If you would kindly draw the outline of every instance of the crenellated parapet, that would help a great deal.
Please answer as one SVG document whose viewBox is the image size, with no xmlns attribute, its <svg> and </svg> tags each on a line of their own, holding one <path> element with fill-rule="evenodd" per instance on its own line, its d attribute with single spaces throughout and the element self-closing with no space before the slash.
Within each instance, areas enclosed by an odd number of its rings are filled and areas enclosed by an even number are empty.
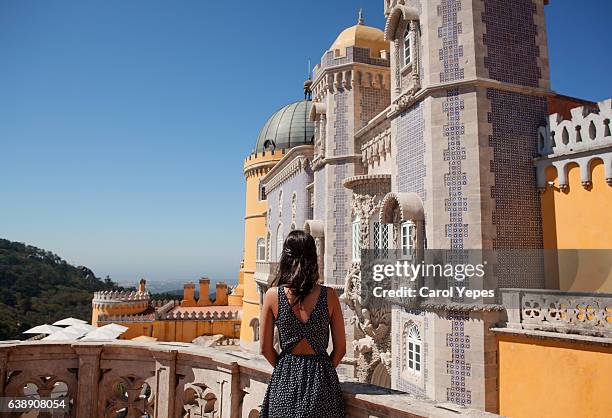
<svg viewBox="0 0 612 418">
<path fill-rule="evenodd" d="M 390 81 L 388 69 L 388 65 L 377 67 L 372 66 L 352 68 L 349 66 L 355 63 L 350 62 L 344 65 L 325 67 L 314 67 L 318 75 L 313 84 L 313 94 L 315 102 L 321 102 L 328 93 L 333 93 L 358 87 L 387 91 L 390 87 Z"/>
<path fill-rule="evenodd" d="M 598 103 L 598 109 L 592 109 L 582 106 L 571 109 L 571 119 L 564 119 L 561 115 L 556 113 L 550 116 L 547 125 L 539 128 L 538 133 L 538 151 L 541 157 L 536 160 L 538 188 L 542 191 L 546 190 L 546 169 L 552 165 L 556 168 L 558 181 L 557 187 L 562 190 L 567 188 L 568 182 L 567 174 L 570 164 L 577 164 L 580 168 L 582 185 L 587 188 L 592 184 L 591 171 L 591 166 L 594 161 L 602 161 L 604 165 L 604 173 L 607 184 L 612 185 L 612 138 L 610 124 L 610 120 L 612 116 L 612 99 L 607 99 Z"/>
<path fill-rule="evenodd" d="M 254 152 L 244 159 L 244 174 L 245 178 L 263 176 L 285 155 L 288 150 L 283 148 L 283 149 L 266 150 L 261 152 Z"/>
<path fill-rule="evenodd" d="M 163 300 L 152 300 L 150 304 L 151 306 L 157 310 L 157 311 L 175 307 L 179 305 L 181 301 L 175 300 L 171 300 L 165 299 Z"/>
<path fill-rule="evenodd" d="M 100 292 L 95 292 L 94 295 L 93 302 L 98 302 L 102 303 L 109 302 L 119 302 L 142 301 L 150 299 L 150 295 L 148 292 L 132 291 L 102 291 Z"/>
<path fill-rule="evenodd" d="M 133 315 L 109 314 L 100 314 L 98 317 L 98 325 L 101 326 L 107 323 L 131 323 L 133 322 L 148 323 L 152 322 L 156 317 L 152 314 L 137 314 Z"/>
<path fill-rule="evenodd" d="M 92 302 L 93 316 L 93 320 L 95 323 L 95 318 L 104 315 L 133 315 L 142 313 L 150 307 L 150 295 L 148 292 L 130 291 L 104 291 L 102 292 L 95 292 Z"/>
<path fill-rule="evenodd" d="M 191 311 L 160 313 L 157 319 L 160 320 L 197 320 L 208 321 L 213 320 L 217 321 L 230 320 L 241 320 L 241 310 L 227 311 L 212 311 L 204 312 L 200 311 Z"/>
</svg>

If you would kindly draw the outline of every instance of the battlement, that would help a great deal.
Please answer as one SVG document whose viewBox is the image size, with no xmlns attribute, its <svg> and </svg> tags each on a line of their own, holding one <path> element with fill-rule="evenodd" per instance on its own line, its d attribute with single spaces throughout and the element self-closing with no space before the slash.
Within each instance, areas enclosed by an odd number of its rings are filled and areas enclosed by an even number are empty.
<svg viewBox="0 0 612 418">
<path fill-rule="evenodd" d="M 94 295 L 93 302 L 106 303 L 119 303 L 148 301 L 150 299 L 150 295 L 148 292 L 130 291 L 102 291 L 100 292 L 95 292 Z"/>
<path fill-rule="evenodd" d="M 259 162 L 263 162 L 275 159 L 281 158 L 285 155 L 288 150 L 285 148 L 280 149 L 270 150 L 259 152 L 254 152 L 252 153 L 244 159 L 244 163 L 245 167 L 252 164 Z"/>
<path fill-rule="evenodd" d="M 180 301 L 176 300 L 171 300 L 165 299 L 163 300 L 155 300 L 151 301 L 150 305 L 158 311 L 162 311 L 166 310 L 166 311 L 176 306 L 180 305 Z"/>
<path fill-rule="evenodd" d="M 603 162 L 605 181 L 612 186 L 612 138 L 610 126 L 610 120 L 612 116 L 612 99 L 607 99 L 598 103 L 598 109 L 581 106 L 571 109 L 571 119 L 564 119 L 559 113 L 551 114 L 547 125 L 539 128 L 538 133 L 538 152 L 542 157 L 536 160 L 537 172 L 537 185 L 540 192 L 545 192 L 547 188 L 546 169 L 552 165 L 556 170 L 557 176 L 556 187 L 562 190 L 568 189 L 568 168 L 573 164 L 577 164 L 580 169 L 581 182 L 583 187 L 588 188 L 593 184 L 591 169 L 593 162 L 599 160 Z"/>
<path fill-rule="evenodd" d="M 233 311 L 223 311 L 219 312 L 215 311 L 202 312 L 202 311 L 169 312 L 165 314 L 160 314 L 157 319 L 162 320 L 241 320 L 241 310 L 237 309 Z"/>
<path fill-rule="evenodd" d="M 121 323 L 136 322 L 149 323 L 154 321 L 155 317 L 153 314 L 147 314 L 125 315 L 116 314 L 118 315 L 113 315 L 99 314 L 97 322 L 99 327 L 108 323 Z"/>
<path fill-rule="evenodd" d="M 558 113 L 549 116 L 548 126 L 540 127 L 538 134 L 538 151 L 541 156 L 554 157 L 592 150 L 612 145 L 610 122 L 612 115 L 612 99 L 608 99 L 598 103 L 598 109 L 592 109 L 582 106 L 571 109 L 571 119 L 565 119 Z"/>
</svg>

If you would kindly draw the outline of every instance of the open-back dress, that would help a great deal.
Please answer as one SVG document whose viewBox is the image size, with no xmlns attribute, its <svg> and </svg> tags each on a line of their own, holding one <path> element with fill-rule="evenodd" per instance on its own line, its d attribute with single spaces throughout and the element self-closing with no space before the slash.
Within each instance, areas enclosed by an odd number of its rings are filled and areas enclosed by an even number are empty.
<svg viewBox="0 0 612 418">
<path fill-rule="evenodd" d="M 336 371 L 327 352 L 329 340 L 329 325 L 330 321 L 327 303 L 327 288 L 322 286 L 314 308 L 307 322 L 303 323 L 294 313 L 283 287 L 278 286 L 278 313 L 275 322 L 280 338 L 281 350 L 265 396 L 260 414 L 260 418 L 345 418 L 342 393 Z M 297 355 L 291 353 L 294 347 L 305 338 L 316 354 Z"/>
</svg>

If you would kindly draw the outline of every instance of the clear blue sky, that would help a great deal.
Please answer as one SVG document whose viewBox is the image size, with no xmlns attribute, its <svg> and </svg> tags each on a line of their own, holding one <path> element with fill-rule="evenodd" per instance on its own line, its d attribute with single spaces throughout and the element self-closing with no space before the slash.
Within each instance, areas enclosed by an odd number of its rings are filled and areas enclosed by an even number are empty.
<svg viewBox="0 0 612 418">
<path fill-rule="evenodd" d="M 383 28 L 382 0 L 236 1 L 77 0 L 73 1 L 0 0 L 0 237 L 31 244 L 56 252 L 73 264 L 89 266 L 98 275 L 125 282 L 143 276 L 151 280 L 169 279 L 189 280 L 205 274 L 214 279 L 235 280 L 241 259 L 244 207 L 242 161 L 252 147 L 261 125 L 275 109 L 302 96 L 301 85 L 307 73 L 307 58 L 316 62 L 342 29 L 355 24 L 358 7 L 364 6 L 367 24 Z M 611 0 L 587 1 L 552 0 L 546 7 L 553 88 L 561 93 L 597 100 L 612 96 L 609 19 L 612 14 Z"/>
</svg>

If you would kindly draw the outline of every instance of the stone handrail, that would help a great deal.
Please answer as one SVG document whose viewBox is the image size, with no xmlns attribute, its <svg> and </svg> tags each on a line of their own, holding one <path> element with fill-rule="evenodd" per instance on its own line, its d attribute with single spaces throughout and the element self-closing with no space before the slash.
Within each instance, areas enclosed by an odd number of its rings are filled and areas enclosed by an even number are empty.
<svg viewBox="0 0 612 418">
<path fill-rule="evenodd" d="M 72 410 L 64 416 L 80 418 L 92 418 L 112 416 L 122 409 L 128 416 L 140 416 L 146 413 L 157 418 L 192 416 L 206 416 L 222 418 L 237 417 L 249 418 L 257 417 L 272 369 L 261 356 L 228 349 L 227 351 L 181 343 L 138 343 L 131 341 L 93 342 L 0 342 L 0 396 L 11 397 L 23 395 L 24 385 L 34 383 L 40 396 L 51 396 L 56 383 L 65 383 L 67 397 L 73 401 Z M 437 417 L 490 417 L 494 415 L 445 404 L 437 404 L 394 391 L 365 384 L 346 382 L 342 384 L 348 418 L 375 416 L 380 418 Z"/>
<path fill-rule="evenodd" d="M 571 292 L 534 289 L 500 289 L 503 304 L 507 313 L 507 328 L 534 330 L 587 335 L 601 337 L 612 337 L 612 294 L 606 293 Z"/>
</svg>

